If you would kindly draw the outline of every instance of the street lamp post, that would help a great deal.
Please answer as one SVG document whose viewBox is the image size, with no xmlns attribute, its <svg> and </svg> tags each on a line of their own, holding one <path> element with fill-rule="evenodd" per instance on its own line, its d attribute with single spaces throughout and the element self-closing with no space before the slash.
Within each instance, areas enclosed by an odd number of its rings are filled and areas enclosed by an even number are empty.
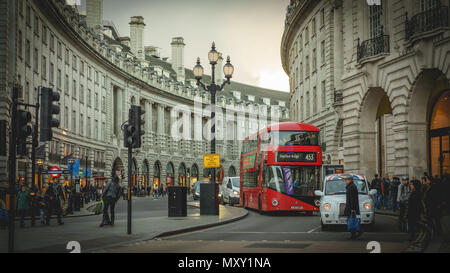
<svg viewBox="0 0 450 273">
<path fill-rule="evenodd" d="M 208 58 L 211 66 L 211 85 L 206 85 L 201 82 L 203 75 L 204 70 L 200 63 L 200 57 L 197 58 L 197 62 L 193 69 L 194 76 L 197 81 L 197 85 L 201 87 L 206 91 L 209 91 L 211 94 L 211 135 L 211 154 L 215 154 L 216 152 L 215 122 L 215 114 L 216 92 L 223 90 L 225 84 L 230 84 L 230 80 L 234 71 L 234 67 L 230 62 L 230 56 L 227 57 L 227 63 L 224 65 L 223 70 L 226 80 L 218 86 L 215 82 L 215 67 L 219 58 L 219 52 L 217 52 L 215 48 L 215 44 L 213 41 L 211 49 L 208 54 Z M 212 183 L 215 183 L 215 170 L 213 167 L 211 175 L 211 179 Z"/>
</svg>

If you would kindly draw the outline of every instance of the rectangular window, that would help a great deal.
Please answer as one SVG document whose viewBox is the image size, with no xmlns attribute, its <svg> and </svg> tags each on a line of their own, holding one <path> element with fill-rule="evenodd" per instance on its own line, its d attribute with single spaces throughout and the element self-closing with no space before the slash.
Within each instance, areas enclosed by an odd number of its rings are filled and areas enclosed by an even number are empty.
<svg viewBox="0 0 450 273">
<path fill-rule="evenodd" d="M 309 30 L 308 26 L 306 26 L 305 33 L 305 45 L 307 45 L 309 41 Z"/>
<path fill-rule="evenodd" d="M 309 56 L 306 56 L 305 60 L 306 62 L 305 72 L 305 76 L 308 77 L 310 72 Z"/>
<path fill-rule="evenodd" d="M 99 104 L 98 97 L 98 93 L 95 93 L 94 98 L 94 105 L 95 109 L 98 109 L 98 105 L 99 107 L 98 102 Z"/>
<path fill-rule="evenodd" d="M 42 43 L 46 45 L 47 45 L 47 28 L 48 27 L 44 26 L 42 28 Z"/>
<path fill-rule="evenodd" d="M 299 69 L 300 67 L 299 76 L 299 81 L 302 82 L 303 80 L 303 64 L 304 63 L 300 62 L 300 66 Z"/>
<path fill-rule="evenodd" d="M 19 5 L 18 7 L 19 11 L 19 13 L 22 17 L 23 15 L 23 1 L 25 0 L 20 0 L 18 1 Z"/>
<path fill-rule="evenodd" d="M 84 75 L 85 71 L 84 70 L 84 63 L 85 65 L 84 61 L 81 61 L 80 64 L 80 74 Z"/>
<path fill-rule="evenodd" d="M 102 137 L 101 135 L 101 140 L 105 141 L 106 140 L 105 135 L 105 130 L 106 130 L 105 126 L 105 122 L 102 122 L 101 133 Z M 103 162 L 103 152 L 102 154 L 101 158 L 102 156 L 101 162 Z"/>
<path fill-rule="evenodd" d="M 91 135 L 91 118 L 89 117 L 87 117 L 87 125 L 86 136 L 89 138 Z"/>
<path fill-rule="evenodd" d="M 321 27 L 324 26 L 325 20 L 325 10 L 323 7 L 320 12 L 320 25 Z"/>
<path fill-rule="evenodd" d="M 95 83 L 98 83 L 99 79 L 99 75 L 98 71 L 95 71 Z"/>
<path fill-rule="evenodd" d="M 313 37 L 316 33 L 316 18 L 313 18 L 312 21 L 312 32 L 311 30 Z"/>
<path fill-rule="evenodd" d="M 39 35 L 39 19 L 37 15 L 35 17 L 34 32 L 38 37 Z"/>
<path fill-rule="evenodd" d="M 91 106 L 91 91 L 89 88 L 88 90 L 87 97 L 88 95 L 87 100 L 87 105 L 90 106 Z"/>
<path fill-rule="evenodd" d="M 80 135 L 83 136 L 84 134 L 84 118 L 83 114 L 80 114 L 79 129 Z"/>
<path fill-rule="evenodd" d="M 302 51 L 302 45 L 303 47 L 302 40 L 302 35 L 300 35 L 299 38 L 299 51 Z"/>
<path fill-rule="evenodd" d="M 68 49 L 66 47 L 65 56 L 65 63 L 68 65 L 70 65 L 70 54 Z"/>
<path fill-rule="evenodd" d="M 102 106 L 102 112 L 106 113 L 106 100 L 105 96 L 102 96 L 102 103 L 101 108 Z"/>
<path fill-rule="evenodd" d="M 312 70 L 315 71 L 316 71 L 317 65 L 317 57 L 316 50 L 314 47 L 313 51 L 312 60 Z"/>
<path fill-rule="evenodd" d="M 23 48 L 22 39 L 23 41 L 22 33 L 20 30 L 18 33 L 18 47 L 17 45 L 18 51 L 18 55 L 22 60 L 23 55 L 22 54 Z"/>
<path fill-rule="evenodd" d="M 77 59 L 76 55 L 73 55 L 72 61 L 72 65 L 73 69 L 77 70 Z"/>
<path fill-rule="evenodd" d="M 72 132 L 75 133 L 76 133 L 76 111 L 72 111 Z"/>
<path fill-rule="evenodd" d="M 54 52 L 54 39 L 55 41 L 54 36 L 52 33 L 50 36 L 50 44 L 49 46 L 51 51 Z"/>
<path fill-rule="evenodd" d="M 52 63 L 50 63 L 49 79 L 49 81 L 52 85 L 54 82 L 54 64 Z"/>
<path fill-rule="evenodd" d="M 88 70 L 88 79 L 92 79 L 92 69 L 89 65 Z"/>
<path fill-rule="evenodd" d="M 324 81 L 322 81 L 322 107 L 325 107 L 326 105 L 326 82 Z"/>
<path fill-rule="evenodd" d="M 69 118 L 68 116 L 69 110 L 67 106 L 65 107 L 64 116 L 64 128 L 67 129 L 68 129 Z"/>
<path fill-rule="evenodd" d="M 317 92 L 316 87 L 313 87 L 313 114 L 317 113 Z"/>
<path fill-rule="evenodd" d="M 321 44 L 321 63 L 324 64 L 325 64 L 325 41 L 322 41 Z"/>
<path fill-rule="evenodd" d="M 29 40 L 27 38 L 26 42 L 25 55 L 25 61 L 26 65 L 30 66 L 31 58 L 30 60 L 31 56 L 31 45 Z"/>
<path fill-rule="evenodd" d="M 57 54 L 58 58 L 60 58 L 61 60 L 62 56 L 62 45 L 60 41 L 58 41 L 57 48 Z"/>
<path fill-rule="evenodd" d="M 60 69 L 58 69 L 57 76 L 57 89 L 61 90 L 62 86 L 62 73 Z"/>
<path fill-rule="evenodd" d="M 38 50 L 36 47 L 34 50 L 34 72 L 37 73 L 39 72 L 38 68 L 39 64 L 39 55 Z"/>
<path fill-rule="evenodd" d="M 80 99 L 79 97 L 81 103 L 84 103 L 84 86 L 82 85 L 80 85 L 80 94 L 79 92 L 80 97 Z"/>
<path fill-rule="evenodd" d="M 75 100 L 77 97 L 77 85 L 76 80 L 73 80 L 73 91 L 72 89 L 73 93 L 72 96 Z"/>
<path fill-rule="evenodd" d="M 43 78 L 46 78 L 47 77 L 46 62 L 46 57 L 44 56 L 42 56 L 41 74 Z"/>
<path fill-rule="evenodd" d="M 29 27 L 31 27 L 31 9 L 29 5 L 27 5 L 26 8 L 26 25 Z"/>
<path fill-rule="evenodd" d="M 369 18 L 370 34 L 370 38 L 372 38 L 379 37 L 383 32 L 382 10 L 383 9 L 382 5 L 372 5 L 370 6 L 369 7 Z"/>
<path fill-rule="evenodd" d="M 69 94 L 69 77 L 66 73 L 65 78 L 65 83 L 64 90 L 65 88 L 64 92 L 67 94 Z"/>
<path fill-rule="evenodd" d="M 99 140 L 99 133 L 98 120 L 95 120 L 95 125 L 94 123 L 95 127 L 95 139 L 98 140 Z"/>
</svg>

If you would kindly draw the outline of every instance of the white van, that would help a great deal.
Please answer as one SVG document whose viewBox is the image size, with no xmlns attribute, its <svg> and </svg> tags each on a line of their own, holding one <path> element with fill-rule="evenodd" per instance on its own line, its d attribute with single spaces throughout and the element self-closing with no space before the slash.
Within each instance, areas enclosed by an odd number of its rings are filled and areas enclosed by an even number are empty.
<svg viewBox="0 0 450 273">
<path fill-rule="evenodd" d="M 240 192 L 240 177 L 224 177 L 222 184 L 221 192 L 222 192 L 220 199 L 221 203 L 223 204 L 227 203 L 231 205 L 238 204 L 239 204 Z"/>
</svg>

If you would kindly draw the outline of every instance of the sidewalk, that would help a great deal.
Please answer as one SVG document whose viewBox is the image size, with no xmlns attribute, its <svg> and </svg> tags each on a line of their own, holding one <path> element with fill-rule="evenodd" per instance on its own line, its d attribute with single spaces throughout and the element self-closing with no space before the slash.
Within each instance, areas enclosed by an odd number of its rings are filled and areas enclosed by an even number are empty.
<svg viewBox="0 0 450 273">
<path fill-rule="evenodd" d="M 241 208 L 225 206 L 220 206 L 220 216 L 209 215 L 201 216 L 195 202 L 188 202 L 188 217 L 170 217 L 164 216 L 133 219 L 132 226 L 132 235 L 127 235 L 127 220 L 117 220 L 114 227 L 108 226 L 101 228 L 99 226 L 102 215 L 96 215 L 89 217 L 89 221 L 68 223 L 62 226 L 57 226 L 56 223 L 50 226 L 37 226 L 33 228 L 16 229 L 15 244 L 15 248 L 16 252 L 27 252 L 66 253 L 70 251 L 66 249 L 67 242 L 76 241 L 80 243 L 81 247 L 81 252 L 98 252 L 105 248 L 113 248 L 128 244 L 154 239 L 158 237 L 171 235 L 210 227 L 224 224 L 244 218 L 249 213 Z M 7 230 L 0 230 L 0 252 L 7 252 L 8 238 L 8 234 Z"/>
</svg>

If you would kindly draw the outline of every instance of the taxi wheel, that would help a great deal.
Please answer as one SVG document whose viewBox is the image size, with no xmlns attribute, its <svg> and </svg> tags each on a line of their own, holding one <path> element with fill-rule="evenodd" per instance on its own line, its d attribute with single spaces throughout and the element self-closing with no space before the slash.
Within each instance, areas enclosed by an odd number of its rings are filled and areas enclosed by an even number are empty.
<svg viewBox="0 0 450 273">
<path fill-rule="evenodd" d="M 326 231 L 329 230 L 329 226 L 328 225 L 324 225 L 321 221 L 321 229 L 322 231 Z"/>
</svg>

